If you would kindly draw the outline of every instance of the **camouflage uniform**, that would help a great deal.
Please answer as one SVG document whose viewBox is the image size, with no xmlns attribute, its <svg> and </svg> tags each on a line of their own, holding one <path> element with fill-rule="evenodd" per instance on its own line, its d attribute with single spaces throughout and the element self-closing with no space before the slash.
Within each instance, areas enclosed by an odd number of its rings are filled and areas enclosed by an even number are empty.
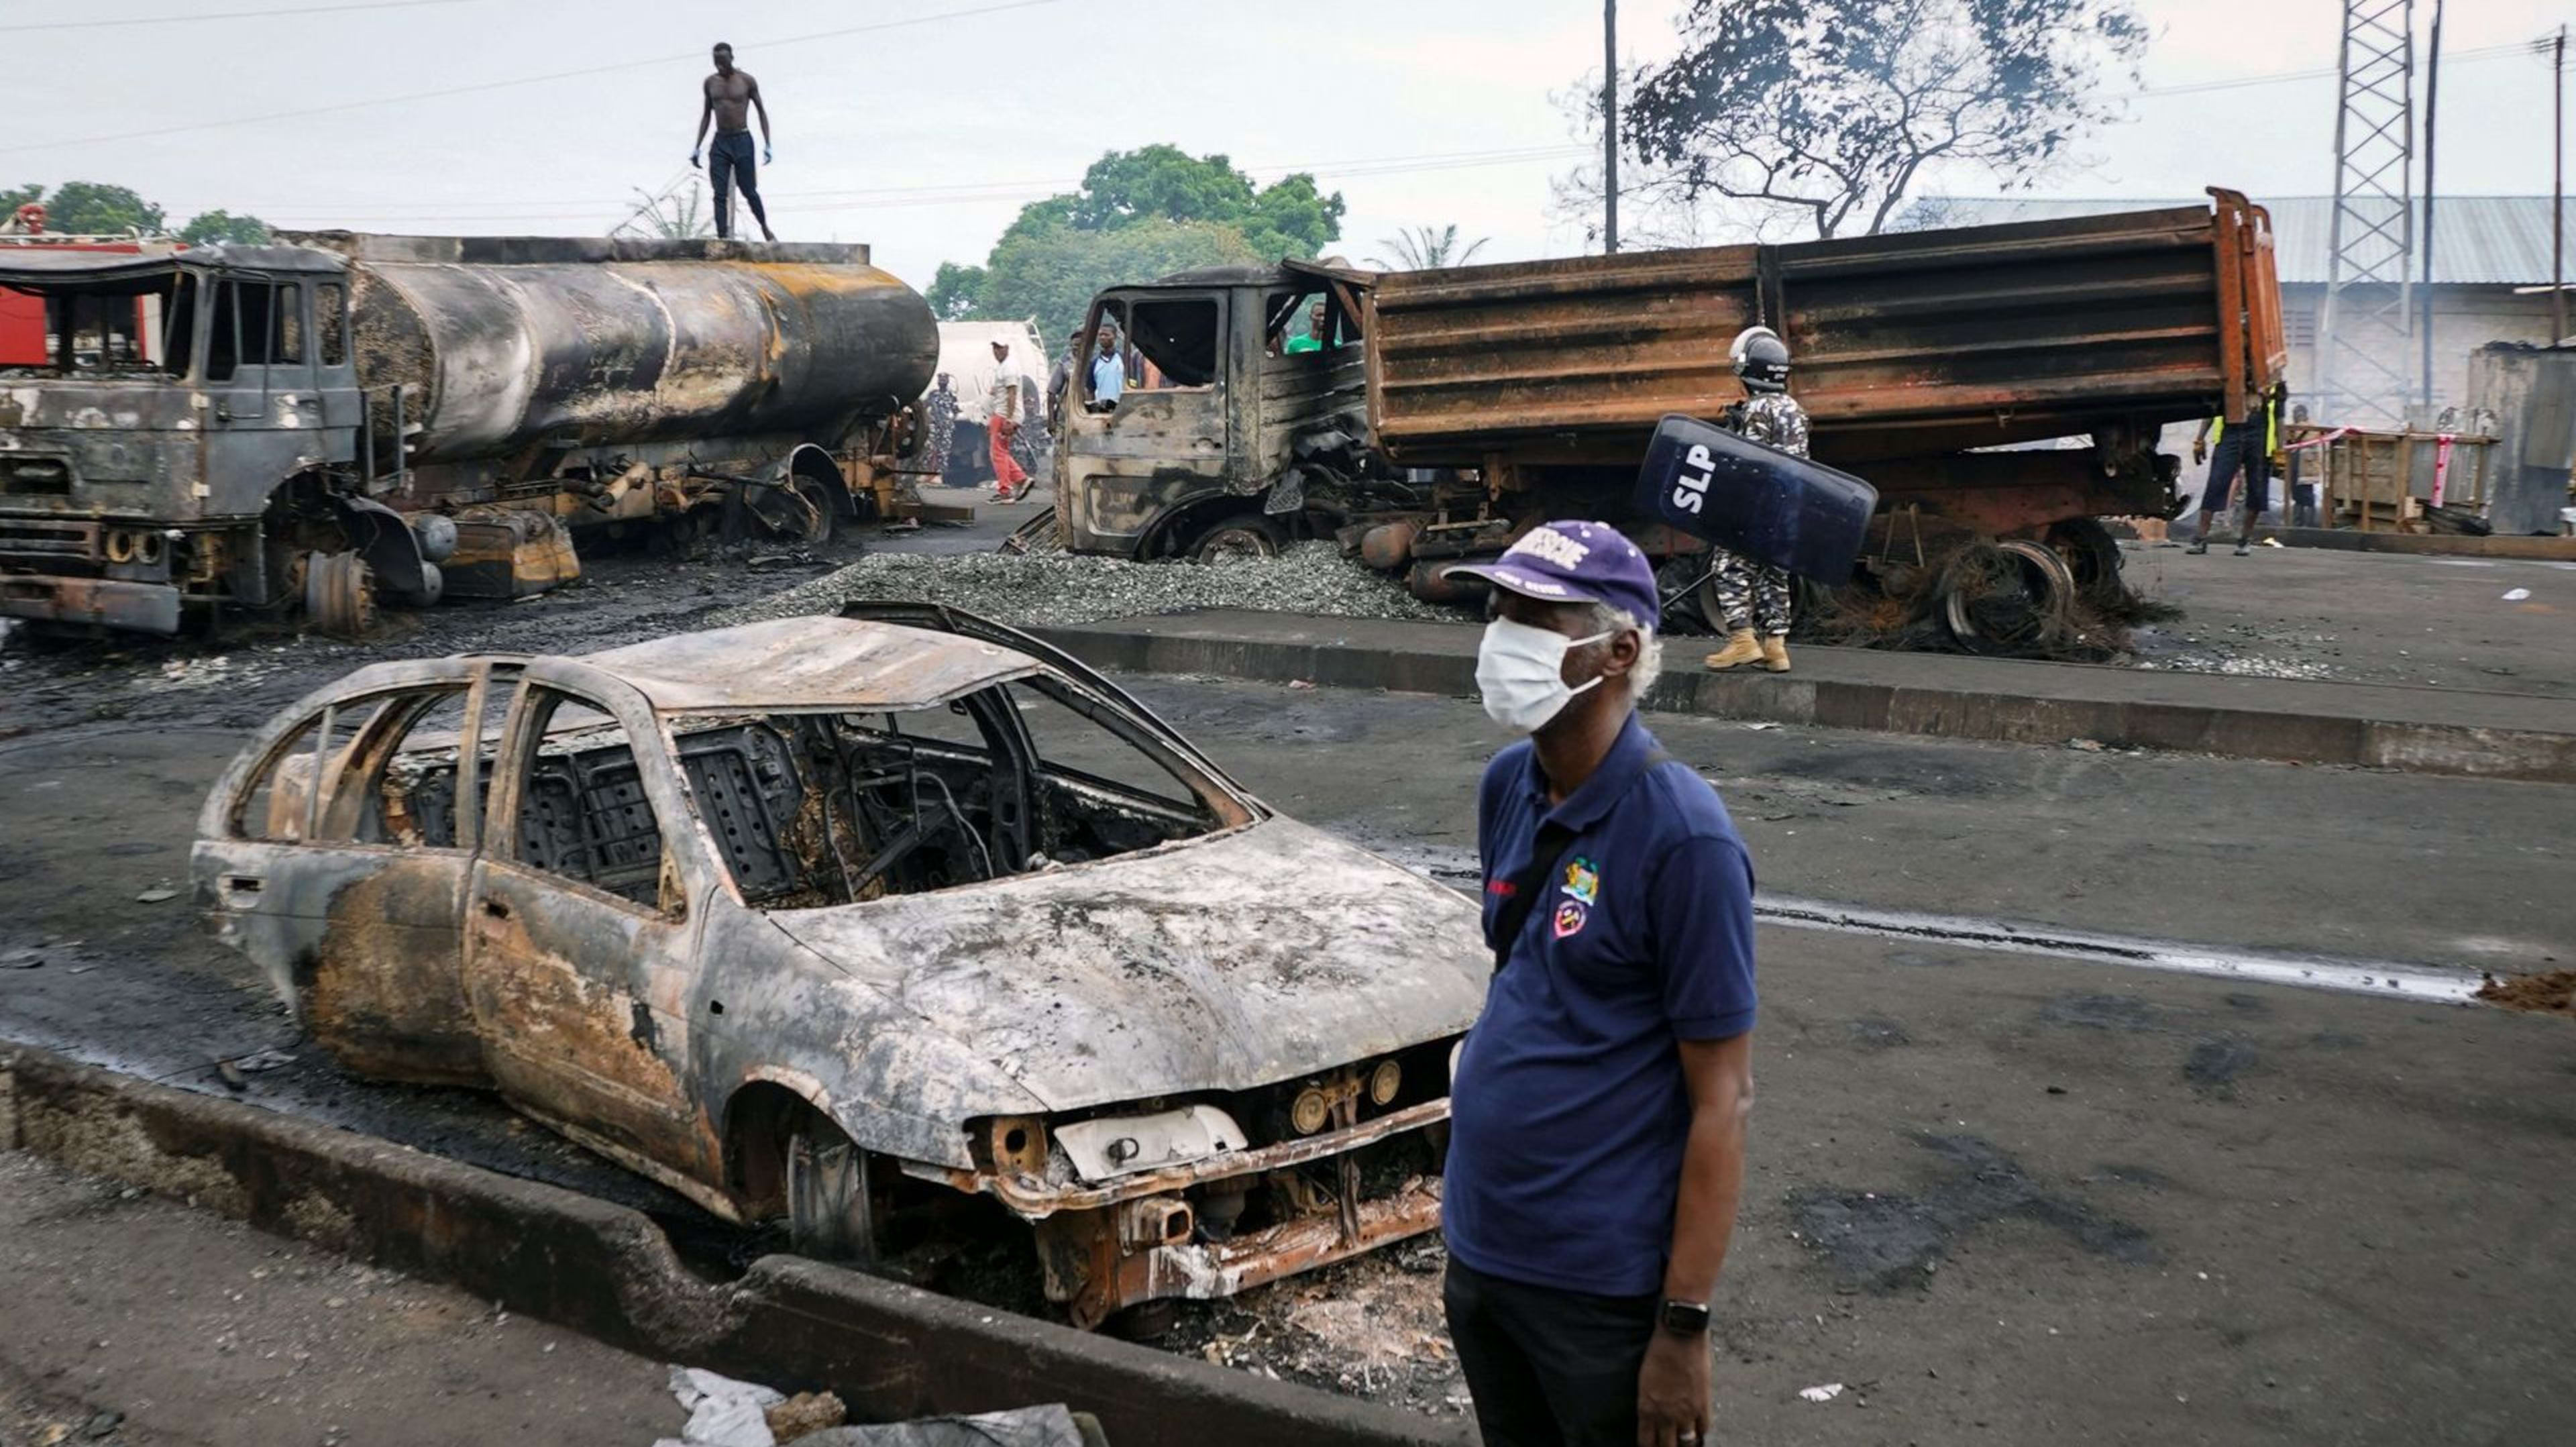
<svg viewBox="0 0 2576 1447">
<path fill-rule="evenodd" d="M 935 388 L 926 399 L 921 413 L 925 430 L 924 444 L 920 453 L 920 467 L 938 479 L 937 484 L 943 486 L 954 439 L 958 402 L 955 392 L 948 388 Z"/>
<path fill-rule="evenodd" d="M 1715 593 L 1723 615 L 1722 630 L 1728 632 L 1750 629 L 1776 637 L 1790 632 L 1792 604 L 1787 571 L 1779 567 L 1760 564 L 1720 549 L 1715 576 Z M 1802 408 L 1787 393 L 1755 392 L 1731 412 L 1730 422 L 1743 437 L 1801 458 L 1808 455 L 1809 424 Z"/>
</svg>

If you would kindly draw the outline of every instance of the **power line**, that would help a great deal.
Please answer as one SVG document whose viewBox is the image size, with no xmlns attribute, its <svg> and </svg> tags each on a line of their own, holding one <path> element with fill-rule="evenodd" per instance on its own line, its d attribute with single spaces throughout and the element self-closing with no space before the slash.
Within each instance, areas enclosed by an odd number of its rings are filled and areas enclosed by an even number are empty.
<svg viewBox="0 0 2576 1447">
<path fill-rule="evenodd" d="M 2308 80 L 2334 78 L 2339 72 L 2333 65 L 2166 86 L 2142 86 L 2139 94 L 2146 96 L 2166 96 L 2202 93 Z M 2445 65 L 2487 60 L 2533 52 L 2540 42 L 2522 41 L 2457 51 L 2445 58 Z"/>
<path fill-rule="evenodd" d="M 468 0 L 374 0 L 370 3 L 330 4 L 310 7 L 202 13 L 188 13 L 128 18 L 43 22 L 0 26 L 0 34 L 166 25 L 242 19 L 307 16 L 337 13 L 402 9 L 468 3 Z"/>
<path fill-rule="evenodd" d="M 147 129 L 0 147 L 0 155 L 142 139 L 340 113 L 386 105 L 480 93 L 653 67 L 701 58 L 701 51 L 605 64 L 583 68 L 290 110 Z M 980 6 L 760 41 L 753 44 L 772 48 L 1066 3 L 1062 0 L 1005 0 Z"/>
<path fill-rule="evenodd" d="M 828 202 L 841 197 L 841 204 L 810 205 L 809 210 L 886 209 L 1036 198 L 1076 189 L 1082 183 L 1078 178 L 889 188 L 844 189 L 797 192 L 763 191 L 766 199 Z M 1326 177 L 1361 177 L 1465 169 L 1561 159 L 1590 153 L 1586 145 L 1551 146 L 1243 166 L 1248 173 L 1313 173 Z M 632 197 L 472 203 L 477 209 L 466 213 L 447 208 L 273 211 L 251 207 L 269 220 L 437 220 L 472 221 L 543 220 L 595 207 L 632 206 Z"/>
</svg>

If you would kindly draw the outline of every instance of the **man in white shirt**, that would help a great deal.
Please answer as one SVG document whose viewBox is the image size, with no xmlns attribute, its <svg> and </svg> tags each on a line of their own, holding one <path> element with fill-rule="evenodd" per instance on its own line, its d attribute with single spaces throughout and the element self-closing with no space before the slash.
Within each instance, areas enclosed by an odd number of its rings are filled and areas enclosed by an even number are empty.
<svg viewBox="0 0 2576 1447">
<path fill-rule="evenodd" d="M 990 458 L 995 480 L 992 496 L 996 501 L 1008 503 L 1028 486 L 1028 476 L 1011 454 L 1011 443 L 1018 430 L 1022 391 L 1028 386 L 1028 378 L 1011 356 L 1010 342 L 997 338 L 991 343 L 996 365 L 987 399 Z"/>
</svg>

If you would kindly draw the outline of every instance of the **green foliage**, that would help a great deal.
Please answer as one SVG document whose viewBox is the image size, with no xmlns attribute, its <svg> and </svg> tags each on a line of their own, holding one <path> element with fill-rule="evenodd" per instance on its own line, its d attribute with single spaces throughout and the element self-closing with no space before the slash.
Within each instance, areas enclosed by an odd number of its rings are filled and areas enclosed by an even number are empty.
<svg viewBox="0 0 2576 1447">
<path fill-rule="evenodd" d="M 14 187 L 0 187 L 0 222 L 4 222 L 14 215 L 18 207 L 41 199 L 46 188 L 39 184 L 27 184 Z"/>
<path fill-rule="evenodd" d="M 271 238 L 270 228 L 257 217 L 245 214 L 237 217 L 221 209 L 201 213 L 186 224 L 179 232 L 180 239 L 192 245 L 223 243 L 258 245 L 267 243 Z"/>
<path fill-rule="evenodd" d="M 1156 217 L 1102 232 L 1063 226 L 1007 239 L 996 247 L 980 290 L 978 314 L 995 318 L 1036 317 L 1039 335 L 1052 348 L 1082 321 L 1093 296 L 1106 286 L 1156 278 L 1179 271 L 1221 264 L 1253 264 L 1265 259 L 1232 227 Z"/>
<path fill-rule="evenodd" d="M 1238 224 L 1254 206 L 1255 192 L 1249 177 L 1233 168 L 1227 157 L 1215 154 L 1198 160 L 1169 144 L 1154 144 L 1134 151 L 1108 153 L 1088 169 L 1079 192 L 1072 197 L 1067 219 L 1080 230 L 1111 230 L 1149 218 Z"/>
<path fill-rule="evenodd" d="M 1237 224 L 1258 254 L 1268 261 L 1283 257 L 1312 258 L 1340 236 L 1340 224 L 1347 206 L 1339 193 L 1320 194 L 1313 175 L 1296 172 L 1258 193 L 1248 214 Z"/>
<path fill-rule="evenodd" d="M 1390 270 L 1423 270 L 1466 265 L 1491 238 L 1480 238 L 1460 248 L 1457 225 L 1449 224 L 1437 231 L 1427 225 L 1401 230 L 1396 237 L 1381 240 L 1379 245 L 1390 254 L 1386 257 L 1370 257 L 1372 263 Z"/>
<path fill-rule="evenodd" d="M 1311 258 L 1339 236 L 1345 204 L 1339 193 L 1321 193 L 1313 176 L 1299 173 L 1260 190 L 1222 154 L 1194 158 L 1173 145 L 1159 144 L 1105 155 L 1090 167 L 1079 190 L 1029 203 L 1007 228 L 982 267 L 943 263 L 927 294 L 935 314 L 945 320 L 1035 317 L 1050 345 L 1078 323 L 1092 295 L 1110 285 L 1146 281 L 1180 270 L 1216 264 L 1256 264 L 1286 257 Z"/>
<path fill-rule="evenodd" d="M 978 319 L 987 276 L 986 268 L 942 262 L 926 294 L 926 298 L 936 318 L 943 321 Z"/>
<path fill-rule="evenodd" d="M 75 180 L 61 186 L 45 198 L 50 231 L 80 234 L 110 235 L 137 232 L 152 234 L 162 232 L 166 223 L 165 211 L 127 187 Z"/>
</svg>

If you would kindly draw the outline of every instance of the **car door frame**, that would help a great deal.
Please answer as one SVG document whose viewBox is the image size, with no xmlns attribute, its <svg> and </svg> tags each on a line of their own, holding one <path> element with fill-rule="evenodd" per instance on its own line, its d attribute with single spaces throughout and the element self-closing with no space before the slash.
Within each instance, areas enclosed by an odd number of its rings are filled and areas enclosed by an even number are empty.
<svg viewBox="0 0 2576 1447">
<path fill-rule="evenodd" d="M 199 904 L 216 936 L 257 963 L 315 1041 L 360 1075 L 425 1083 L 484 1084 L 482 1050 L 463 1012 L 463 906 L 481 831 L 477 781 L 481 749 L 460 743 L 452 844 L 443 847 L 328 838 L 324 826 L 356 805 L 339 797 L 362 760 L 389 755 L 419 724 L 424 709 L 403 720 L 371 712 L 361 733 L 305 782 L 305 823 L 293 839 L 254 838 L 240 823 L 250 795 L 285 759 L 307 726 L 318 726 L 317 742 L 328 739 L 342 709 L 416 692 L 464 693 L 465 719 L 479 721 L 490 697 L 495 668 L 515 661 L 468 657 L 371 667 L 307 696 L 274 719 L 241 751 L 207 796 L 190 861 Z"/>
<path fill-rule="evenodd" d="M 486 845 L 476 854 L 464 908 L 466 994 L 484 1040 L 492 1079 L 512 1105 L 598 1153 L 721 1210 L 722 1154 L 705 1101 L 691 1003 L 701 992 L 703 963 L 699 948 L 724 878 L 702 837 L 668 730 L 639 690 L 621 679 L 567 660 L 542 660 L 527 667 L 494 763 Z M 649 907 L 522 860 L 517 822 L 541 735 L 537 714 L 546 693 L 561 694 L 614 720 L 625 731 L 645 799 L 654 811 L 662 848 L 663 902 Z"/>
</svg>

